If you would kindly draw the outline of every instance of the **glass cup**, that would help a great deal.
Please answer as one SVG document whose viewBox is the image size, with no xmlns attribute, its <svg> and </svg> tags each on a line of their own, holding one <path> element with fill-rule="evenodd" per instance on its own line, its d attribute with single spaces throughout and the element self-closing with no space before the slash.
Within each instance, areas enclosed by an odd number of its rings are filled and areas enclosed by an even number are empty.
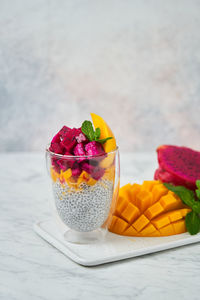
<svg viewBox="0 0 200 300">
<path fill-rule="evenodd" d="M 52 180 L 53 194 L 54 196 L 52 205 L 54 217 L 63 233 L 66 240 L 73 243 L 90 243 L 96 241 L 101 241 L 105 238 L 118 195 L 120 175 L 120 171 L 119 152 L 117 147 L 114 151 L 102 155 L 92 156 L 77 156 L 56 154 L 50 151 L 48 146 L 46 152 L 46 161 L 48 171 Z"/>
</svg>

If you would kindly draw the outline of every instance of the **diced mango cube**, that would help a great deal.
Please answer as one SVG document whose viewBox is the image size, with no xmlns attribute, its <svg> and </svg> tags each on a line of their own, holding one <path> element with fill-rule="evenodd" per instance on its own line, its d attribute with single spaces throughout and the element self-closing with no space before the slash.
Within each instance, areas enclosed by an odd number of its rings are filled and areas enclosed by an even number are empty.
<svg viewBox="0 0 200 300">
<path fill-rule="evenodd" d="M 169 224 L 170 224 L 170 220 L 168 216 L 164 215 L 162 215 L 156 218 L 151 221 L 157 229 L 159 229 Z"/>
<path fill-rule="evenodd" d="M 128 204 L 125 208 L 121 213 L 121 216 L 130 223 L 131 223 L 140 215 L 140 211 L 139 210 L 136 206 L 131 203 L 128 203 Z"/>
<path fill-rule="evenodd" d="M 159 202 L 158 202 L 154 204 L 146 210 L 144 214 L 145 214 L 146 217 L 150 220 L 162 213 L 164 210 L 164 209 Z"/>
<path fill-rule="evenodd" d="M 136 197 L 138 193 L 139 193 L 141 189 L 141 185 L 136 183 L 134 183 L 131 188 L 131 200 L 130 200 L 135 206 L 136 204 Z"/>
<path fill-rule="evenodd" d="M 64 172 L 63 173 L 62 175 L 65 181 L 66 181 L 72 176 L 72 172 L 70 168 L 68 169 Z"/>
<path fill-rule="evenodd" d="M 114 229 L 116 233 L 117 232 L 120 234 L 122 234 L 129 225 L 127 222 L 122 219 L 118 217 L 117 218 L 117 219 L 114 225 Z"/>
<path fill-rule="evenodd" d="M 172 225 L 174 229 L 175 234 L 178 234 L 186 232 L 186 229 L 185 220 L 179 220 L 179 221 L 172 223 Z"/>
<path fill-rule="evenodd" d="M 162 197 L 161 198 L 159 202 L 160 202 L 160 203 L 163 207 L 165 211 L 168 211 L 174 209 L 178 209 L 183 207 L 183 205 L 182 201 L 178 198 L 174 197 L 172 194 L 168 194 Z"/>
<path fill-rule="evenodd" d="M 149 224 L 140 232 L 142 236 L 147 236 L 155 231 L 156 231 L 156 229 L 153 224 L 149 223 L 151 224 Z"/>
<path fill-rule="evenodd" d="M 168 189 L 162 184 L 158 184 L 154 186 L 152 190 L 153 198 L 153 203 L 156 203 L 160 198 L 168 193 Z"/>
<path fill-rule="evenodd" d="M 142 214 L 146 209 L 152 205 L 152 199 L 153 201 L 152 193 L 145 190 L 141 190 L 136 196 L 136 205 L 139 209 Z"/>
<path fill-rule="evenodd" d="M 139 233 L 135 230 L 136 229 L 132 227 L 134 226 L 129 226 L 123 233 L 123 235 L 128 236 L 137 236 L 138 234 Z"/>
<path fill-rule="evenodd" d="M 142 185 L 141 187 L 141 191 L 142 190 L 152 191 L 152 189 L 155 185 L 159 184 L 159 181 L 153 180 L 145 180 Z"/>
<path fill-rule="evenodd" d="M 167 236 L 175 234 L 175 231 L 172 225 L 173 224 L 170 224 L 166 226 L 161 228 L 162 229 L 159 229 L 160 232 L 162 236 Z"/>
<path fill-rule="evenodd" d="M 149 222 L 149 221 L 146 217 L 146 216 L 142 214 L 132 225 L 137 231 L 141 231 Z"/>
</svg>

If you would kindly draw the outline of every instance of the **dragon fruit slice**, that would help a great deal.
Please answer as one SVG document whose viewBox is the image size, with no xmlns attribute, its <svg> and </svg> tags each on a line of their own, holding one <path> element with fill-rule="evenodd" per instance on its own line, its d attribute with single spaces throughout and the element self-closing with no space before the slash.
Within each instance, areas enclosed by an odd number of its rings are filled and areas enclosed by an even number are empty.
<svg viewBox="0 0 200 300">
<path fill-rule="evenodd" d="M 73 129 L 69 129 L 66 131 L 62 141 L 61 144 L 66 150 L 67 151 L 71 153 L 72 149 L 76 146 L 77 142 L 75 136 L 76 130 L 75 128 Z"/>
<path fill-rule="evenodd" d="M 90 174 L 92 177 L 93 178 L 96 180 L 98 180 L 103 176 L 105 171 L 103 170 L 105 169 L 103 169 L 98 166 L 91 165 L 89 162 L 84 162 L 81 164 L 82 170 L 83 170 Z"/>
<path fill-rule="evenodd" d="M 106 155 L 105 154 L 105 152 L 101 144 L 95 141 L 94 141 L 87 143 L 85 146 L 85 150 L 87 155 L 94 156 Z"/>
<path fill-rule="evenodd" d="M 62 128 L 58 133 L 62 141 L 64 139 L 68 132 L 69 131 L 72 129 L 66 126 L 63 126 Z"/>
<path fill-rule="evenodd" d="M 173 183 L 175 185 L 182 185 L 191 189 L 196 189 L 196 180 L 200 178 L 200 152 L 191 149 L 186 147 L 182 147 L 170 145 L 164 145 L 159 147 L 158 147 L 157 151 L 159 167 L 155 172 L 154 177 L 156 179 L 165 182 Z"/>
<path fill-rule="evenodd" d="M 58 154 L 63 154 L 64 148 L 61 144 L 54 142 L 55 143 L 52 142 L 49 148 L 50 151 Z"/>
<path fill-rule="evenodd" d="M 80 176 L 80 175 L 82 171 L 79 164 L 75 165 L 77 164 L 73 165 L 76 166 L 72 168 L 72 176 L 76 177 Z"/>
<path fill-rule="evenodd" d="M 74 151 L 73 151 L 76 156 L 85 156 L 86 154 L 83 143 L 80 143 L 75 146 Z M 78 158 L 79 163 L 80 162 L 85 160 L 86 159 L 85 157 L 81 158 L 82 157 Z"/>
</svg>

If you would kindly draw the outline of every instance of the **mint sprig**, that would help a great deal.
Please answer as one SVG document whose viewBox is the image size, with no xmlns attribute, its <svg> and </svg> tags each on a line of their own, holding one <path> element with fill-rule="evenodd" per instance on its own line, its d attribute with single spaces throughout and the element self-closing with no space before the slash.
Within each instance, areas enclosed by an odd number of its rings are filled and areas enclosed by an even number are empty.
<svg viewBox="0 0 200 300">
<path fill-rule="evenodd" d="M 102 144 L 103 144 L 108 140 L 112 139 L 114 137 L 109 137 L 102 139 L 100 139 L 101 132 L 100 128 L 96 128 L 94 131 L 93 127 L 92 122 L 87 120 L 83 122 L 81 128 L 82 131 L 89 140 L 90 141 L 96 141 Z"/>
<path fill-rule="evenodd" d="M 183 186 L 175 186 L 171 184 L 167 183 L 163 183 L 165 187 L 173 192 L 177 195 L 179 196 L 183 203 L 189 206 L 192 210 L 192 211 L 187 214 L 185 220 L 187 231 L 192 235 L 197 234 L 200 230 L 200 184 L 200 180 L 197 180 L 196 183 L 197 188 L 195 192 Z"/>
</svg>

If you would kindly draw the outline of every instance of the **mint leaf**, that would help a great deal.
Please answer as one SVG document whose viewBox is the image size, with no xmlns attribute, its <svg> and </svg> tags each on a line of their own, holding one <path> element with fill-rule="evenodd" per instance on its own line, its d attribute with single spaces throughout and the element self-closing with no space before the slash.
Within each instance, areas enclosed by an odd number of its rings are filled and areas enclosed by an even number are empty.
<svg viewBox="0 0 200 300">
<path fill-rule="evenodd" d="M 196 189 L 195 191 L 196 193 L 196 197 L 197 195 L 198 200 L 200 200 L 200 190 L 198 189 Z"/>
<path fill-rule="evenodd" d="M 103 139 L 99 139 L 100 135 L 101 135 L 101 131 L 100 128 L 96 128 L 96 130 L 94 131 L 92 122 L 87 120 L 83 122 L 81 128 L 82 131 L 86 136 L 89 140 L 90 141 L 94 141 L 98 142 L 102 144 L 106 142 L 108 140 L 114 138 L 112 137 L 108 137 Z"/>
<path fill-rule="evenodd" d="M 187 187 L 181 186 L 173 186 L 172 184 L 164 183 L 163 183 L 166 188 L 172 191 L 181 198 L 182 202 L 189 206 L 189 207 L 193 208 L 193 207 L 197 202 L 195 200 L 195 195 L 193 191 L 186 188 Z"/>
<path fill-rule="evenodd" d="M 103 139 L 99 139 L 96 141 L 100 143 L 103 144 L 108 140 L 112 139 L 114 137 L 108 137 Z"/>
<path fill-rule="evenodd" d="M 196 185 L 199 190 L 200 190 L 200 180 L 196 180 Z"/>
<path fill-rule="evenodd" d="M 200 230 L 200 219 L 197 213 L 193 211 L 189 212 L 186 216 L 185 221 L 187 230 L 191 235 L 193 235 L 197 234 Z"/>
<path fill-rule="evenodd" d="M 100 128 L 96 128 L 95 133 L 95 138 L 97 141 L 100 137 L 101 132 Z"/>
<path fill-rule="evenodd" d="M 90 122 L 92 121 L 87 121 L 87 120 L 83 122 L 81 128 L 82 131 L 90 141 L 96 140 L 95 139 L 95 134 L 92 123 Z"/>
</svg>

